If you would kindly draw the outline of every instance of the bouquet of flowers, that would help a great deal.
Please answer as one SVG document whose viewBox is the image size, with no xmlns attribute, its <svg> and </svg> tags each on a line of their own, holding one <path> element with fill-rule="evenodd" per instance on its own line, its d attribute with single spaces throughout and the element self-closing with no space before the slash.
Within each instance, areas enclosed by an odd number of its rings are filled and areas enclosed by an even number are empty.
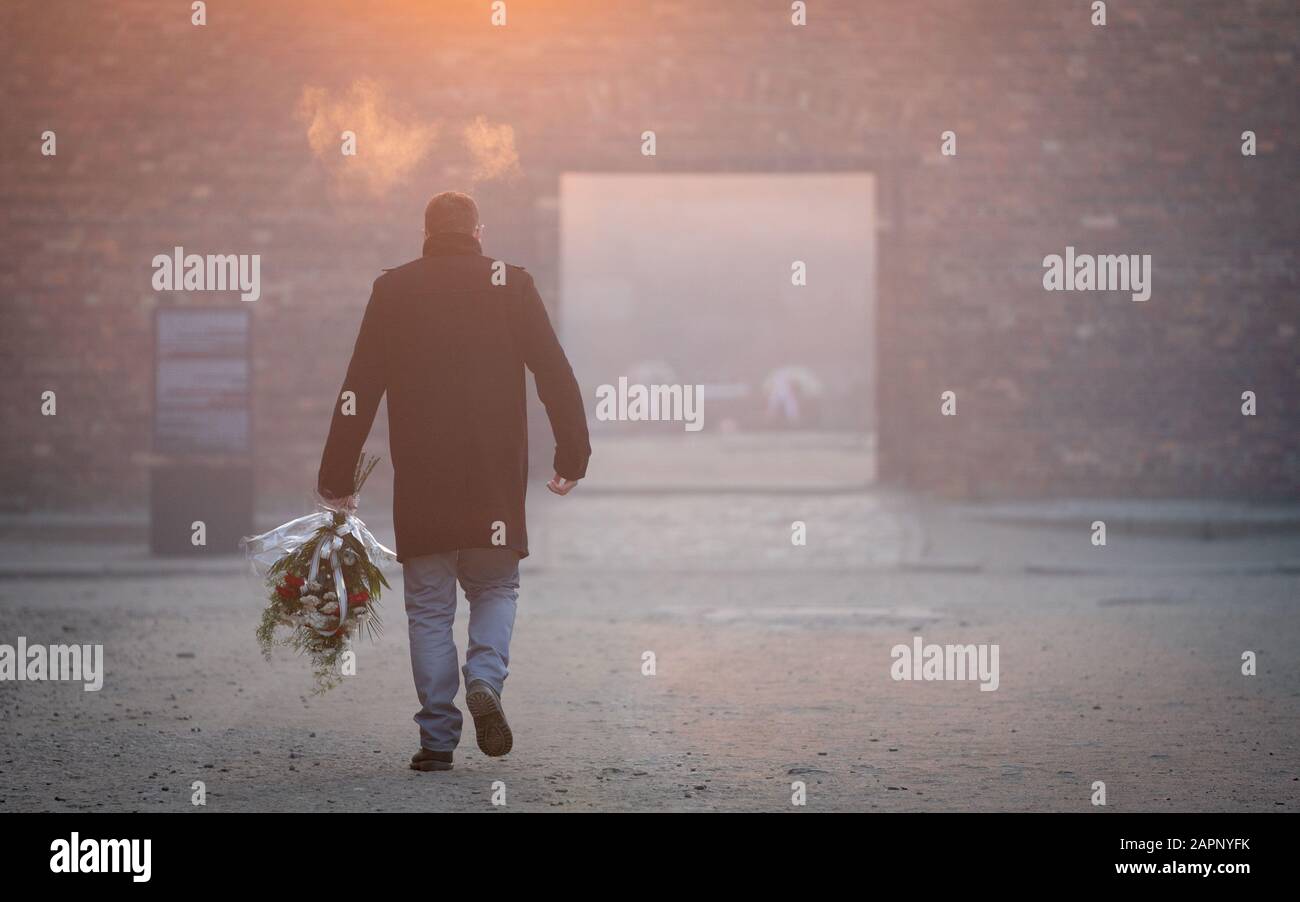
<svg viewBox="0 0 1300 902">
<path fill-rule="evenodd" d="M 363 626 L 373 640 L 381 628 L 376 605 L 384 588 L 389 588 L 377 562 L 396 559 L 393 552 L 378 542 L 355 514 L 323 502 L 317 512 L 291 521 L 259 536 L 246 538 L 240 543 L 258 572 L 265 577 L 270 593 L 256 633 L 261 650 L 269 661 L 274 645 L 290 647 L 310 658 L 316 683 L 315 694 L 321 694 L 341 682 L 339 661 Z M 357 464 L 355 491 L 359 491 L 379 459 L 362 455 Z"/>
</svg>

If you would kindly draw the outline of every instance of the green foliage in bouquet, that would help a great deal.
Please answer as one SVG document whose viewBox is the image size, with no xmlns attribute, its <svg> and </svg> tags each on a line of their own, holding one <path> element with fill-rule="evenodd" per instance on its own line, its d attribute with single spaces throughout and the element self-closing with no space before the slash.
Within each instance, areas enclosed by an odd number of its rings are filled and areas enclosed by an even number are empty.
<svg viewBox="0 0 1300 902">
<path fill-rule="evenodd" d="M 342 570 L 348 601 L 346 619 L 340 624 L 332 562 L 321 559 L 315 583 L 309 581 L 310 568 L 321 541 L 332 541 L 335 529 L 346 521 L 345 513 L 333 512 L 332 522 L 320 527 L 304 544 L 280 557 L 269 569 L 266 578 L 270 593 L 255 635 L 264 656 L 269 660 L 274 646 L 288 647 L 311 658 L 316 695 L 325 692 L 341 683 L 340 658 L 349 646 L 351 638 L 363 628 L 373 641 L 383 631 L 376 604 L 389 584 L 360 541 L 352 533 L 341 537 L 342 545 L 335 553 Z M 378 458 L 362 456 L 358 462 L 354 483 L 357 493 L 378 462 Z M 276 633 L 279 627 L 289 627 L 288 635 Z"/>
</svg>

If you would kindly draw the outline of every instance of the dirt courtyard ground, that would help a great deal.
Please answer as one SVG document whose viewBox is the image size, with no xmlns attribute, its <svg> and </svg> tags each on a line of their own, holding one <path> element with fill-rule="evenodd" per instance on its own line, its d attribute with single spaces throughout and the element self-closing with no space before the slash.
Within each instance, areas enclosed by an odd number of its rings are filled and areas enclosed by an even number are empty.
<svg viewBox="0 0 1300 902">
<path fill-rule="evenodd" d="M 16 564 L 0 582 L 0 643 L 103 643 L 107 677 L 99 693 L 66 683 L 0 683 L 0 810 L 493 811 L 494 783 L 505 785 L 505 810 L 1086 811 L 1100 779 L 1111 811 L 1300 811 L 1300 583 L 1295 538 L 1112 538 L 1103 551 L 1075 533 L 927 518 L 868 493 L 810 497 L 681 495 L 637 500 L 594 494 L 562 501 L 533 498 L 538 550 L 526 563 L 505 703 L 517 741 L 506 759 L 484 758 L 468 729 L 451 773 L 415 773 L 405 766 L 417 743 L 399 572 L 383 607 L 387 633 L 378 643 L 359 643 L 359 674 L 325 697 L 312 697 L 305 664 L 286 651 L 265 663 L 252 636 L 261 598 L 258 582 L 232 561 L 227 568 L 112 574 L 28 574 Z M 999 688 L 983 693 L 975 682 L 894 681 L 890 649 L 920 634 L 926 643 L 996 643 L 1000 650 Z M 4 555 L 12 564 L 41 554 L 10 541 Z M 794 518 L 810 525 L 806 548 L 788 541 Z M 1241 654 L 1258 655 L 1258 675 L 1242 676 Z M 207 806 L 190 804 L 195 780 L 206 784 Z M 807 785 L 807 805 L 792 805 L 794 782 Z M 457 635 L 463 655 L 466 608 L 462 599 Z M 656 674 L 642 673 L 645 652 L 655 654 Z M 98 555 L 130 557 L 132 549 L 100 548 Z"/>
</svg>

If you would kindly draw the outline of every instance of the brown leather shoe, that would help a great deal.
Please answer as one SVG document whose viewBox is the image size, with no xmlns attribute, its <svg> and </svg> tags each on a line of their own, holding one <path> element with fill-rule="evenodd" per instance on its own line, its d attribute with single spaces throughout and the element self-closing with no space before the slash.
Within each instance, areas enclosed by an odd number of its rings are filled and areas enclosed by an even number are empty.
<svg viewBox="0 0 1300 902">
<path fill-rule="evenodd" d="M 453 752 L 434 751 L 421 748 L 411 759 L 410 765 L 411 769 L 422 771 L 446 771 L 453 769 Z"/>
<path fill-rule="evenodd" d="M 474 720 L 477 743 L 483 753 L 491 757 L 503 756 L 511 750 L 513 742 L 512 734 L 504 714 L 499 695 L 491 686 L 480 680 L 474 680 L 468 684 L 466 691 L 466 704 Z"/>
</svg>

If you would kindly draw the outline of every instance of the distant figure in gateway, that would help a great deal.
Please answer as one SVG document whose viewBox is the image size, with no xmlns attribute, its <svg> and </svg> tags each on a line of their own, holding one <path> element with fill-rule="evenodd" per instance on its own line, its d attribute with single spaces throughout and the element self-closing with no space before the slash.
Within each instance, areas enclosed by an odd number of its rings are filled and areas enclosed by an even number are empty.
<svg viewBox="0 0 1300 902">
<path fill-rule="evenodd" d="M 566 496 L 585 475 L 591 451 L 584 407 L 578 384 L 530 275 L 523 268 L 494 261 L 482 253 L 479 211 L 471 196 L 444 191 L 426 205 L 422 257 L 381 274 L 374 284 L 340 396 L 354 392 L 354 410 L 340 401 L 335 408 L 319 471 L 318 492 L 335 503 L 355 507 L 354 470 L 383 394 L 388 394 L 397 559 L 402 563 L 413 675 L 419 701 L 420 748 L 409 765 L 418 771 L 450 770 L 461 733 L 462 715 L 454 703 L 461 679 L 452 631 L 459 581 L 470 607 L 469 645 L 462 670 L 479 748 L 488 756 L 506 755 L 514 742 L 501 703 L 519 587 L 519 560 L 528 554 L 525 508 L 528 466 L 525 367 L 532 371 L 556 439 L 551 492 Z"/>
</svg>

